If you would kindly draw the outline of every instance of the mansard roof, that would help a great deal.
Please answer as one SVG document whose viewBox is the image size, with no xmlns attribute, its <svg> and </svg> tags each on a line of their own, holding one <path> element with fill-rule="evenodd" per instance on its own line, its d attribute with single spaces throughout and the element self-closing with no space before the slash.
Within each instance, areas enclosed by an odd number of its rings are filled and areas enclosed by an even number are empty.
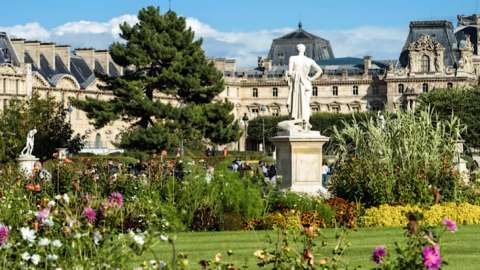
<svg viewBox="0 0 480 270">
<path fill-rule="evenodd" d="M 88 61 L 92 60 L 93 66 L 89 66 L 84 58 L 71 52 L 68 45 L 57 45 L 54 43 L 48 43 L 37 41 L 30 41 L 22 39 L 14 39 L 10 40 L 6 33 L 0 32 L 0 63 L 10 63 L 14 65 L 19 66 L 23 63 L 31 64 L 33 72 L 37 73 L 47 81 L 51 86 L 55 86 L 61 79 L 65 77 L 76 80 L 75 84 L 79 85 L 83 90 L 91 85 L 96 79 L 95 73 L 106 74 L 113 77 L 120 76 L 122 72 L 121 68 L 114 63 L 109 56 L 102 58 L 105 66 L 95 57 L 95 53 L 105 54 L 108 51 L 96 51 L 93 49 L 87 49 L 92 51 L 93 60 L 89 59 Z M 17 42 L 20 44 L 29 44 L 29 50 L 22 46 L 19 52 L 15 51 L 15 47 L 17 43 L 13 44 L 12 41 Z M 51 51 L 47 54 L 39 48 L 34 46 L 38 46 L 47 45 L 51 45 Z"/>
<path fill-rule="evenodd" d="M 299 23 L 298 29 L 281 37 L 274 39 L 269 52 L 268 59 L 272 60 L 272 64 L 275 66 L 287 65 L 290 57 L 297 54 L 296 46 L 301 43 L 306 46 L 306 50 L 305 54 L 316 61 L 335 58 L 329 41 L 308 32 L 304 30 L 301 23 Z"/>
<path fill-rule="evenodd" d="M 410 24 L 410 30 L 400 56 L 400 64 L 405 68 L 408 64 L 408 49 L 409 45 L 424 36 L 430 36 L 432 40 L 441 44 L 445 49 L 444 60 L 446 66 L 453 66 L 456 64 L 458 57 L 458 42 L 454 32 L 453 26 L 451 22 L 446 20 L 432 20 L 430 21 L 412 21 Z"/>
</svg>

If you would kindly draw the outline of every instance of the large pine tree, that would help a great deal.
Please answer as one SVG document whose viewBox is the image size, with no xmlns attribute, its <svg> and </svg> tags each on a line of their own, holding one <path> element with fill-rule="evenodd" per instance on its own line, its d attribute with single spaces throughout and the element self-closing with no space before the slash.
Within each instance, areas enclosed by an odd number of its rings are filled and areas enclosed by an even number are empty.
<svg viewBox="0 0 480 270">
<path fill-rule="evenodd" d="M 124 132 L 119 146 L 126 149 L 150 150 L 155 151 L 179 146 L 181 140 L 188 144 L 205 141 L 222 144 L 237 140 L 239 136 L 238 124 L 231 113 L 233 105 L 227 101 L 216 100 L 215 98 L 224 88 L 222 75 L 205 56 L 201 39 L 195 39 L 193 30 L 187 27 L 185 19 L 170 11 L 162 15 L 157 7 L 148 7 L 141 10 L 138 15 L 139 22 L 132 26 L 125 23 L 121 27 L 121 37 L 127 42 L 118 42 L 111 45 L 110 52 L 112 59 L 118 64 L 125 67 L 124 75 L 119 77 L 98 76 L 107 84 L 101 89 L 111 91 L 115 97 L 108 101 L 104 101 L 88 98 L 84 101 L 74 100 L 73 104 L 87 113 L 96 128 L 100 128 L 115 120 L 123 120 L 132 123 L 131 128 Z M 158 97 L 164 97 L 162 102 Z"/>
</svg>

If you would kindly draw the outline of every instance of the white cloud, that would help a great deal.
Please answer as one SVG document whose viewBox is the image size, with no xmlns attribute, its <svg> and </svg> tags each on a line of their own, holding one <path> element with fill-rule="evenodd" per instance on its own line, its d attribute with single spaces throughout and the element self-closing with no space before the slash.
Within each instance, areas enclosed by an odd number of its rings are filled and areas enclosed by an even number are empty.
<svg viewBox="0 0 480 270">
<path fill-rule="evenodd" d="M 131 25 L 138 21 L 135 15 L 126 14 L 112 19 L 106 22 L 88 21 L 81 21 L 69 22 L 49 30 L 42 27 L 39 23 L 35 22 L 7 27 L 0 27 L 0 31 L 4 31 L 16 37 L 69 44 L 73 47 L 94 47 L 100 49 L 107 48 L 114 41 L 118 41 L 120 31 L 119 24 L 126 22 Z M 209 25 L 189 16 L 186 20 L 188 25 L 195 31 L 197 37 L 203 38 L 206 55 L 213 57 L 224 57 L 237 59 L 238 66 L 251 66 L 256 65 L 257 57 L 261 56 L 265 57 L 268 53 L 272 40 L 294 30 L 293 28 L 284 28 L 246 32 L 228 32 L 220 31 Z M 326 39 L 330 40 L 335 56 L 340 57 L 350 56 L 359 57 L 370 55 L 377 59 L 397 58 L 406 37 L 408 28 L 403 29 L 374 26 L 364 26 L 345 30 L 320 30 L 311 29 L 307 30 Z"/>
<path fill-rule="evenodd" d="M 25 24 L 21 25 L 17 25 L 8 27 L 1 27 L 0 25 L 0 31 L 5 32 L 7 32 L 10 36 L 19 38 L 23 38 L 33 40 L 47 40 L 50 38 L 50 34 L 48 30 L 44 28 L 37 22 L 34 22 Z"/>
</svg>

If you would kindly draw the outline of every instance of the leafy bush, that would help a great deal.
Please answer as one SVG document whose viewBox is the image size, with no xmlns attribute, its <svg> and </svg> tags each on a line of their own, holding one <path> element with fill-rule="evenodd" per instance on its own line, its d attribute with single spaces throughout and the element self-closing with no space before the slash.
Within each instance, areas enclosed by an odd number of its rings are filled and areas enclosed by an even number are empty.
<svg viewBox="0 0 480 270">
<path fill-rule="evenodd" d="M 335 132 L 332 138 L 339 160 L 336 165 L 331 180 L 331 189 L 334 194 L 351 202 L 360 202 L 368 206 L 374 206 L 387 203 L 417 203 L 428 204 L 436 201 L 434 194 L 438 191 L 441 201 L 451 201 L 457 198 L 460 182 L 453 163 L 453 159 L 455 151 L 455 142 L 462 129 L 457 118 L 452 117 L 449 122 L 438 120 L 430 110 L 416 112 L 399 112 L 395 115 L 387 114 L 384 121 L 372 118 L 366 121 L 359 121 L 355 120 L 350 124 L 346 123 L 345 128 L 341 130 L 335 128 Z"/>
</svg>

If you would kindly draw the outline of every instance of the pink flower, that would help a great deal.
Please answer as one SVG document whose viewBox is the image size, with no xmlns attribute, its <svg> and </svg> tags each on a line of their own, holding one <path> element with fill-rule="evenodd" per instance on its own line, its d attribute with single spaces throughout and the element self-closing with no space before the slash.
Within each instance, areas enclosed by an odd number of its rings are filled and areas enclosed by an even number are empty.
<svg viewBox="0 0 480 270">
<path fill-rule="evenodd" d="M 430 270 L 436 270 L 440 268 L 442 264 L 442 259 L 440 255 L 439 245 L 434 245 L 436 246 L 427 246 L 423 248 L 422 252 L 423 258 L 423 262 L 425 267 Z"/>
<path fill-rule="evenodd" d="M 452 219 L 445 218 L 442 223 L 442 224 L 446 226 L 447 230 L 451 232 L 456 232 L 457 230 L 457 223 L 456 225 L 455 221 L 451 220 Z"/>
<path fill-rule="evenodd" d="M 374 250 L 373 252 L 372 259 L 375 263 L 380 264 L 382 263 L 382 259 L 387 255 L 387 252 L 385 246 L 377 246 Z"/>
<path fill-rule="evenodd" d="M 85 217 L 88 221 L 90 223 L 94 223 L 96 220 L 96 214 L 95 210 L 89 207 L 84 209 L 83 213 Z"/>
<path fill-rule="evenodd" d="M 5 225 L 0 224 L 0 246 L 3 246 L 8 240 L 9 235 L 9 231 L 8 227 L 4 226 Z"/>
<path fill-rule="evenodd" d="M 41 210 L 37 213 L 37 215 L 36 216 L 38 221 L 42 222 L 46 219 L 47 219 L 49 215 L 50 209 L 46 208 L 45 208 Z"/>
<path fill-rule="evenodd" d="M 123 205 L 123 197 L 121 193 L 117 192 L 112 192 L 109 198 L 109 203 L 116 207 L 121 208 Z"/>
</svg>

